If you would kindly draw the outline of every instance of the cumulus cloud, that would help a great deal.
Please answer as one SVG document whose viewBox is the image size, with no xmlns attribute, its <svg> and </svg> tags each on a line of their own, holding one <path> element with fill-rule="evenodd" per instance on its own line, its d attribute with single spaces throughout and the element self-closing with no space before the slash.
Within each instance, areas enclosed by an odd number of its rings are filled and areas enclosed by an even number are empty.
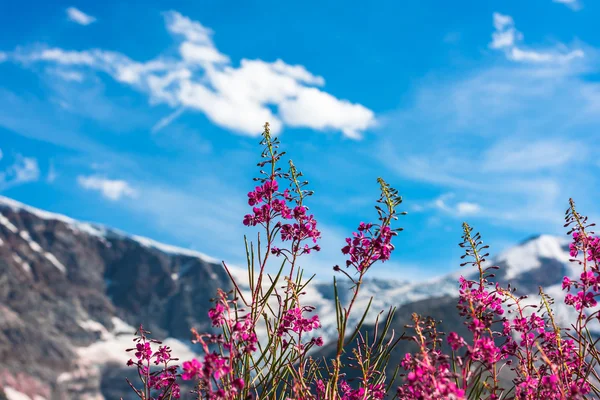
<svg viewBox="0 0 600 400">
<path fill-rule="evenodd" d="M 79 176 L 77 179 L 78 184 L 84 189 L 98 191 L 102 194 L 102 196 L 112 201 L 116 201 L 124 197 L 135 198 L 138 192 L 132 188 L 129 183 L 123 180 L 113 180 L 97 175 L 93 175 L 91 176 Z"/>
<path fill-rule="evenodd" d="M 516 29 L 513 17 L 495 12 L 493 15 L 493 23 L 495 30 L 492 34 L 492 40 L 489 44 L 490 48 L 503 51 L 508 59 L 516 62 L 531 63 L 551 63 L 564 64 L 576 59 L 584 57 L 584 53 L 581 49 L 577 49 L 569 51 L 562 51 L 556 48 L 546 49 L 541 51 L 522 48 L 517 44 L 523 40 L 523 34 Z"/>
<path fill-rule="evenodd" d="M 96 21 L 96 18 L 83 12 L 75 7 L 68 7 L 66 11 L 68 19 L 78 24 L 86 26 Z"/>
<path fill-rule="evenodd" d="M 4 189 L 25 183 L 36 181 L 39 180 L 40 172 L 37 159 L 29 157 L 25 157 L 20 154 L 16 156 L 14 163 L 3 171 L 0 171 L 0 189 L 4 190 Z"/>
<path fill-rule="evenodd" d="M 201 24 L 171 10 L 164 15 L 167 30 L 179 43 L 177 58 L 163 56 L 144 62 L 137 62 L 120 53 L 96 49 L 85 51 L 71 51 L 58 48 L 48 48 L 22 52 L 14 56 L 15 60 L 26 63 L 31 62 L 51 63 L 72 68 L 89 68 L 107 73 L 115 80 L 148 94 L 151 104 L 162 103 L 177 109 L 184 108 L 202 112 L 215 124 L 241 134 L 254 136 L 260 134 L 264 121 L 269 121 L 273 132 L 278 134 L 284 126 L 309 128 L 322 131 L 339 131 L 349 138 L 358 139 L 364 131 L 375 125 L 375 113 L 363 105 L 338 98 L 322 89 L 325 84 L 324 78 L 313 74 L 301 65 L 290 65 L 281 60 L 271 61 L 241 59 L 239 66 L 234 66 L 229 57 L 218 50 L 212 39 L 213 32 Z M 158 128 L 164 128 L 159 121 Z"/>
</svg>

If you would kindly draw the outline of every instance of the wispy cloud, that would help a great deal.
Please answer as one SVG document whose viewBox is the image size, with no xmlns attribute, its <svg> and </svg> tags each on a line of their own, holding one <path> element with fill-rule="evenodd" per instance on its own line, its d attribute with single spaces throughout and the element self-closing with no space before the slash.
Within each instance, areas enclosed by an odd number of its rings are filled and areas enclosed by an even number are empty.
<svg viewBox="0 0 600 400">
<path fill-rule="evenodd" d="M 264 121 L 270 121 L 273 133 L 279 133 L 284 126 L 341 131 L 347 138 L 358 139 L 365 130 L 376 124 L 374 112 L 362 105 L 338 98 L 322 89 L 325 83 L 324 78 L 310 73 L 303 65 L 290 65 L 281 60 L 270 61 L 242 59 L 238 67 L 234 67 L 229 57 L 218 50 L 212 39 L 213 31 L 175 11 L 165 13 L 166 28 L 179 43 L 179 58 L 161 56 L 146 62 L 136 62 L 123 54 L 104 50 L 72 51 L 56 48 L 17 52 L 13 58 L 24 63 L 41 62 L 77 68 L 89 68 L 107 73 L 117 81 L 148 94 L 151 103 L 163 103 L 175 108 L 184 108 L 202 112 L 217 125 L 244 134 L 254 136 L 260 134 Z"/>
<path fill-rule="evenodd" d="M 600 119 L 600 85 L 593 80 L 587 80 L 588 74 L 599 72 L 594 62 L 598 50 L 585 46 L 587 58 L 577 63 L 565 63 L 556 58 L 547 63 L 495 63 L 465 74 L 428 79 L 415 94 L 414 102 L 393 115 L 384 118 L 387 122 L 375 155 L 393 172 L 414 182 L 468 196 L 468 202 L 479 206 L 461 205 L 462 212 L 477 211 L 477 216 L 495 224 L 529 231 L 554 232 L 560 224 L 566 201 L 570 197 L 579 198 L 583 207 L 590 203 L 585 187 L 597 181 L 591 155 L 600 150 L 594 138 Z M 516 47 L 521 35 L 514 30 L 513 18 L 496 14 L 494 23 L 496 32 L 505 34 L 493 38 L 491 47 L 510 51 Z M 395 129 L 400 137 L 405 132 L 411 132 L 411 139 L 399 145 L 388 137 Z M 458 205 L 443 198 L 439 206 L 458 211 Z"/>
<path fill-rule="evenodd" d="M 165 117 L 161 119 L 152 127 L 151 131 L 152 133 L 156 133 L 169 125 L 182 115 L 184 113 L 185 109 L 184 107 L 181 107 Z"/>
<path fill-rule="evenodd" d="M 76 179 L 78 183 L 83 189 L 99 191 L 102 195 L 104 197 L 112 201 L 116 201 L 124 197 L 135 198 L 138 192 L 132 188 L 129 183 L 123 180 L 112 180 L 101 176 L 93 175 L 91 176 L 80 176 Z"/>
<path fill-rule="evenodd" d="M 5 190 L 12 187 L 25 183 L 37 181 L 40 175 L 40 172 L 37 159 L 30 157 L 25 157 L 19 154 L 15 158 L 15 162 L 3 171 L 0 171 L 0 190 Z"/>
<path fill-rule="evenodd" d="M 82 72 L 69 69 L 59 68 L 52 68 L 47 71 L 54 76 L 61 78 L 63 80 L 70 82 L 79 82 L 79 83 L 84 81 L 84 75 Z"/>
<path fill-rule="evenodd" d="M 508 59 L 516 62 L 533 63 L 567 63 L 573 60 L 584 57 L 584 52 L 580 49 L 565 51 L 555 48 L 540 50 L 524 49 L 517 44 L 523 40 L 523 34 L 516 29 L 514 21 L 511 16 L 501 14 L 497 12 L 493 14 L 493 22 L 495 30 L 492 35 L 491 48 L 504 51 Z"/>
<path fill-rule="evenodd" d="M 86 26 L 96 21 L 96 18 L 92 16 L 87 14 L 80 10 L 74 7 L 68 7 L 66 11 L 68 19 L 78 24 Z"/>
<path fill-rule="evenodd" d="M 422 212 L 434 209 L 451 215 L 460 217 L 467 216 L 471 216 L 479 214 L 482 210 L 481 206 L 475 202 L 463 201 L 455 201 L 456 195 L 453 193 L 446 193 L 429 202 L 422 204 L 418 204 L 413 207 L 413 211 L 418 212 Z"/>
<path fill-rule="evenodd" d="M 57 171 L 56 170 L 54 162 L 51 160 L 49 163 L 48 171 L 47 174 L 46 178 L 46 182 L 51 183 L 52 183 L 57 179 L 58 175 Z"/>
<path fill-rule="evenodd" d="M 517 173 L 538 171 L 561 167 L 585 156 L 585 146 L 575 141 L 568 141 L 560 139 L 539 139 L 534 141 L 526 140 L 520 140 L 516 139 L 508 140 L 497 143 L 486 152 L 482 161 L 482 169 L 487 172 L 513 172 Z"/>
<path fill-rule="evenodd" d="M 576 11 L 581 9 L 582 8 L 581 3 L 579 0 L 553 0 L 554 3 L 558 3 L 563 4 Z"/>
</svg>

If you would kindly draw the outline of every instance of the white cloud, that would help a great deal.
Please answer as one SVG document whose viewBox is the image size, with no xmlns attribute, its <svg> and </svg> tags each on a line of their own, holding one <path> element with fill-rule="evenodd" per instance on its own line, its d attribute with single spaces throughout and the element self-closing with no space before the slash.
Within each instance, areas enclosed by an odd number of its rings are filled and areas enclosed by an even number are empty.
<svg viewBox="0 0 600 400">
<path fill-rule="evenodd" d="M 210 29 L 205 27 L 198 22 L 192 20 L 176 12 L 173 11 L 165 13 L 165 17 L 167 28 L 171 33 L 181 35 L 191 42 L 213 46 L 211 37 L 213 33 Z"/>
<path fill-rule="evenodd" d="M 96 18 L 85 13 L 78 9 L 74 7 L 70 7 L 66 9 L 66 12 L 69 20 L 84 26 L 88 25 L 96 21 Z"/>
<path fill-rule="evenodd" d="M 515 61 L 543 63 L 553 62 L 566 63 L 575 59 L 584 57 L 584 53 L 581 49 L 574 50 L 565 54 L 546 53 L 540 52 L 522 50 L 516 47 L 512 47 L 509 58 Z"/>
<path fill-rule="evenodd" d="M 495 30 L 492 34 L 492 40 L 490 44 L 490 48 L 504 51 L 508 59 L 516 62 L 531 63 L 551 63 L 564 64 L 576 59 L 584 57 L 584 53 L 581 49 L 577 49 L 569 51 L 558 50 L 558 48 L 547 49 L 542 51 L 532 50 L 526 50 L 518 46 L 517 43 L 523 40 L 523 35 L 516 28 L 512 17 L 495 12 L 493 15 L 493 23 Z"/>
<path fill-rule="evenodd" d="M 520 39 L 522 36 L 520 32 L 516 31 L 513 20 L 511 16 L 501 14 L 497 12 L 493 14 L 493 23 L 496 31 L 492 35 L 492 41 L 490 46 L 495 49 L 499 49 L 513 46 L 516 39 Z"/>
<path fill-rule="evenodd" d="M 0 51 L 0 63 L 1 63 L 7 60 L 8 58 L 7 54 L 4 52 Z"/>
<path fill-rule="evenodd" d="M 34 158 L 23 157 L 19 156 L 16 163 L 13 165 L 12 170 L 14 174 L 14 179 L 18 182 L 25 182 L 36 181 L 39 177 L 40 172 L 38 165 L 37 160 Z"/>
<path fill-rule="evenodd" d="M 3 171 L 0 171 L 0 190 L 4 190 L 11 187 L 25 183 L 36 181 L 39 179 L 40 172 L 36 158 L 24 157 L 20 154 L 16 156 L 15 162 Z"/>
<path fill-rule="evenodd" d="M 478 213 L 481 211 L 481 207 L 477 204 L 475 203 L 465 202 L 461 202 L 456 205 L 456 208 L 458 215 L 473 215 Z"/>
<path fill-rule="evenodd" d="M 233 66 L 229 58 L 217 49 L 212 39 L 213 32 L 199 23 L 172 11 L 165 14 L 166 29 L 180 41 L 178 58 L 161 57 L 142 63 L 134 61 L 120 53 L 95 49 L 87 51 L 71 51 L 53 48 L 18 53 L 13 57 L 20 62 L 43 62 L 82 68 L 87 67 L 107 73 L 116 80 L 148 94 L 151 104 L 164 103 L 174 108 L 182 107 L 202 112 L 215 124 L 242 134 L 254 136 L 260 134 L 265 121 L 269 121 L 273 132 L 278 133 L 285 126 L 310 128 L 323 131 L 327 130 L 340 131 L 347 137 L 355 139 L 360 138 L 362 132 L 375 125 L 375 113 L 364 106 L 337 98 L 321 89 L 325 82 L 324 78 L 310 73 L 303 65 L 290 65 L 281 60 L 271 61 L 241 59 L 239 67 Z"/>
<path fill-rule="evenodd" d="M 138 192 L 132 188 L 129 183 L 123 180 L 113 180 L 97 175 L 93 175 L 91 176 L 79 176 L 77 179 L 78 184 L 85 189 L 98 191 L 106 198 L 113 201 L 119 200 L 123 197 L 135 198 Z"/>
</svg>

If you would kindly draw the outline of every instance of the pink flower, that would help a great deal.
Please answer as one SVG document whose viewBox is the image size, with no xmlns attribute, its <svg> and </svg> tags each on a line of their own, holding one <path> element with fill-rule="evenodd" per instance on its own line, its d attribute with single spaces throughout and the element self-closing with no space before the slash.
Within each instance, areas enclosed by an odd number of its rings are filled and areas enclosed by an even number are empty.
<svg viewBox="0 0 600 400">
<path fill-rule="evenodd" d="M 183 362 L 182 367 L 183 371 L 182 378 L 184 380 L 193 380 L 197 378 L 200 374 L 202 369 L 202 365 L 197 359 L 193 359 L 190 361 Z"/>
</svg>

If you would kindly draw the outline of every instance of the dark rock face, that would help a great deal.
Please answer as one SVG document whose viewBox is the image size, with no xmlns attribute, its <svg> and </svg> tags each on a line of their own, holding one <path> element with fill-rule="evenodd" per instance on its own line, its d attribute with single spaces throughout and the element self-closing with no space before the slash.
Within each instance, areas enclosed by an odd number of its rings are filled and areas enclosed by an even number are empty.
<svg viewBox="0 0 600 400">
<path fill-rule="evenodd" d="M 513 279 L 506 279 L 505 272 L 506 263 L 500 263 L 496 264 L 501 268 L 495 274 L 494 278 L 489 280 L 494 282 L 498 282 L 505 286 L 509 283 L 518 289 L 519 293 L 538 293 L 539 287 L 547 288 L 560 282 L 564 276 L 569 275 L 568 269 L 563 262 L 555 259 L 540 257 L 541 266 L 535 269 L 523 272 Z"/>
<path fill-rule="evenodd" d="M 82 391 L 90 395 L 100 387 L 100 377 L 91 375 L 78 378 L 79 382 L 57 383 L 60 373 L 72 371 L 77 365 L 77 348 L 89 346 L 100 339 L 102 329 L 112 331 L 114 316 L 133 326 L 142 324 L 158 338 L 174 337 L 189 341 L 191 327 L 207 328 L 206 313 L 217 288 L 230 289 L 229 279 L 221 265 L 188 252 L 165 248 L 93 225 L 77 223 L 61 216 L 45 214 L 0 197 L 0 361 L 0 386 L 10 386 L 17 390 L 18 381 L 29 380 L 37 383 L 26 385 L 30 389 L 35 386 L 38 394 L 46 398 L 84 398 Z"/>
</svg>

